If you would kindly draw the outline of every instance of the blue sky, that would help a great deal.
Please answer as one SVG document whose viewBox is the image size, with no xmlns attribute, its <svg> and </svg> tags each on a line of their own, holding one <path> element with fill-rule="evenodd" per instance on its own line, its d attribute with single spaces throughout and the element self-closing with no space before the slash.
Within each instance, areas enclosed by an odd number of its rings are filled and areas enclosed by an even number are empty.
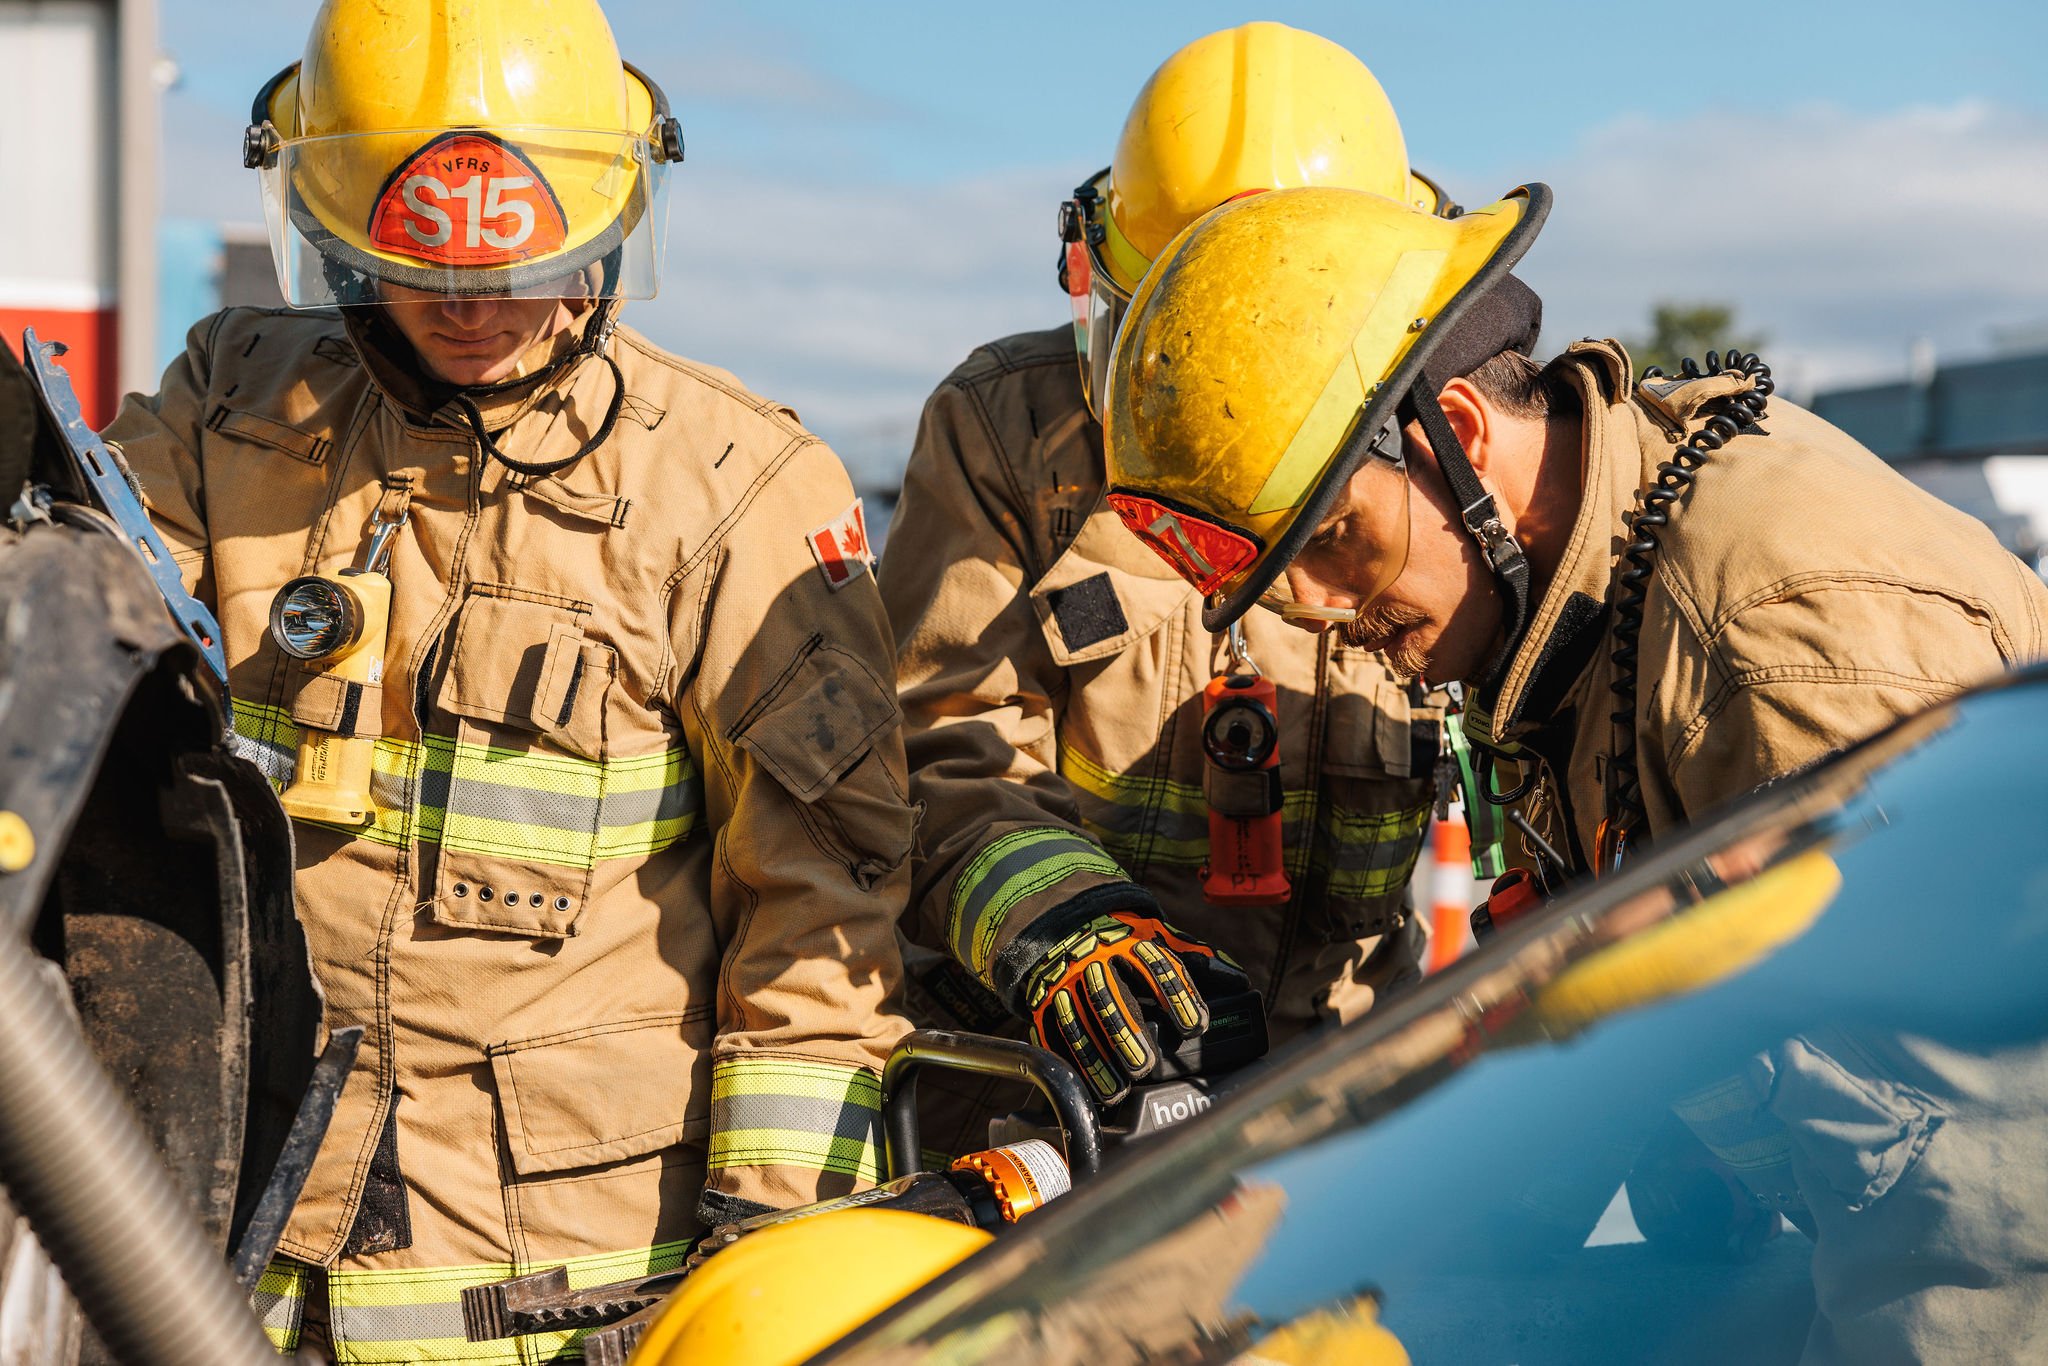
<svg viewBox="0 0 2048 1366">
<path fill-rule="evenodd" d="M 675 177 L 665 294 L 628 315 L 652 336 L 791 401 L 856 463 L 883 473 L 905 444 L 923 394 L 975 343 L 1064 317 L 1052 280 L 1054 203 L 1068 186 L 1106 161 L 1129 100 L 1158 61 L 1193 36 L 1258 17 L 1284 20 L 1343 42 L 1374 68 L 1400 112 L 1412 159 L 1470 204 L 1531 178 L 1554 186 L 1559 207 L 1523 272 L 1547 297 L 1552 337 L 1635 331 L 1657 298 L 1732 300 L 1796 390 L 1896 373 L 1916 336 L 1955 356 L 1990 348 L 1994 329 L 2028 334 L 2048 323 L 2048 8 L 2009 0 L 1781 4 L 1740 9 L 1610 3 L 1270 4 L 983 5 L 792 0 L 744 6 L 616 0 L 607 7 L 625 53 L 665 85 L 685 125 L 690 157 Z M 183 75 L 166 100 L 166 212 L 253 221 L 256 193 L 235 157 L 250 94 L 302 44 L 307 6 L 162 0 L 163 41 Z"/>
</svg>

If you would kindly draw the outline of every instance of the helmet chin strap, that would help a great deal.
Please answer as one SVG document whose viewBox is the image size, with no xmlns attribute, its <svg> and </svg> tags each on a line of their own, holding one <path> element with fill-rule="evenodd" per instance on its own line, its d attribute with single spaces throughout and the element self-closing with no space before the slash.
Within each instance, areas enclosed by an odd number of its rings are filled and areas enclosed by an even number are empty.
<svg viewBox="0 0 2048 1366">
<path fill-rule="evenodd" d="M 1478 694 L 1495 694 L 1527 629 L 1531 612 L 1531 568 L 1521 545 L 1501 520 L 1493 495 L 1481 483 L 1462 444 L 1449 423 L 1437 398 L 1442 384 L 1426 370 L 1402 401 L 1401 416 L 1419 422 L 1428 440 L 1437 465 L 1460 512 L 1461 522 L 1486 559 L 1503 603 L 1505 632 L 1501 646 L 1471 683 Z"/>
<path fill-rule="evenodd" d="M 614 389 L 604 417 L 596 431 L 571 454 L 550 462 L 526 462 L 512 458 L 501 449 L 490 434 L 474 394 L 492 392 L 497 386 L 459 389 L 453 396 L 453 402 L 462 410 L 483 453 L 521 476 L 542 477 L 558 472 L 600 447 L 610 438 L 622 409 L 624 394 L 623 375 L 605 349 L 619 314 L 616 300 L 600 302 L 598 315 L 591 320 L 578 346 L 535 373 L 506 383 L 505 387 L 549 382 L 586 358 L 594 356 L 610 369 Z"/>
</svg>

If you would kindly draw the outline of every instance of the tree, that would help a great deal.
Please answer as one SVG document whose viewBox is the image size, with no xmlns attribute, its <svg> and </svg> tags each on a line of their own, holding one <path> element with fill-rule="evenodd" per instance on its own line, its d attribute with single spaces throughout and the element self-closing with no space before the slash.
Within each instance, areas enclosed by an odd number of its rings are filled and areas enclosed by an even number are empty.
<svg viewBox="0 0 2048 1366">
<path fill-rule="evenodd" d="M 1686 304 L 1663 302 L 1653 305 L 1650 336 L 1627 340 L 1628 352 L 1639 369 L 1655 366 L 1675 375 L 1683 358 L 1690 357 L 1704 365 L 1707 352 L 1735 349 L 1752 353 L 1761 347 L 1764 338 L 1737 334 L 1734 324 L 1735 310 L 1731 305 L 1707 303 Z"/>
</svg>

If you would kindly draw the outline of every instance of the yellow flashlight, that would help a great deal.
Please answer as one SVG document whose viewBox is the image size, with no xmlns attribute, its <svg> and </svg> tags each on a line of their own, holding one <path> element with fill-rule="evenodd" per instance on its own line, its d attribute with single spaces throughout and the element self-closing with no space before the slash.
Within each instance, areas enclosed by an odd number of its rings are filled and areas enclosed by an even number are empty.
<svg viewBox="0 0 2048 1366">
<path fill-rule="evenodd" d="M 270 631 L 281 651 L 304 662 L 305 671 L 360 688 L 382 683 L 392 586 L 386 573 L 391 539 L 407 518 L 402 513 L 395 521 L 378 521 L 358 565 L 338 572 L 301 576 L 282 586 L 270 608 Z M 292 817 L 350 826 L 367 825 L 375 816 L 370 791 L 376 735 L 374 716 L 340 734 L 307 727 L 301 733 L 294 780 L 281 796 L 282 806 Z"/>
</svg>

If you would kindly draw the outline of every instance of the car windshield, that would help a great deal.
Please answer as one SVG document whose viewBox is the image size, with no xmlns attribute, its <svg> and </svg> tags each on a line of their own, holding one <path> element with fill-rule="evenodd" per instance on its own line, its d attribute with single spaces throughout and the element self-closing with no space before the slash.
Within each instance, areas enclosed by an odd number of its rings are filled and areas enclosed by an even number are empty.
<svg viewBox="0 0 2048 1366">
<path fill-rule="evenodd" d="M 2043 1359 L 2048 1347 L 2048 809 L 2031 784 L 2048 766 L 2048 672 L 1936 710 L 1764 794 L 1512 929 L 1358 1027 L 1308 1042 L 1206 1116 L 1142 1149 L 828 1353 L 833 1361 L 1232 1361 L 1663 1362 Z"/>
</svg>

